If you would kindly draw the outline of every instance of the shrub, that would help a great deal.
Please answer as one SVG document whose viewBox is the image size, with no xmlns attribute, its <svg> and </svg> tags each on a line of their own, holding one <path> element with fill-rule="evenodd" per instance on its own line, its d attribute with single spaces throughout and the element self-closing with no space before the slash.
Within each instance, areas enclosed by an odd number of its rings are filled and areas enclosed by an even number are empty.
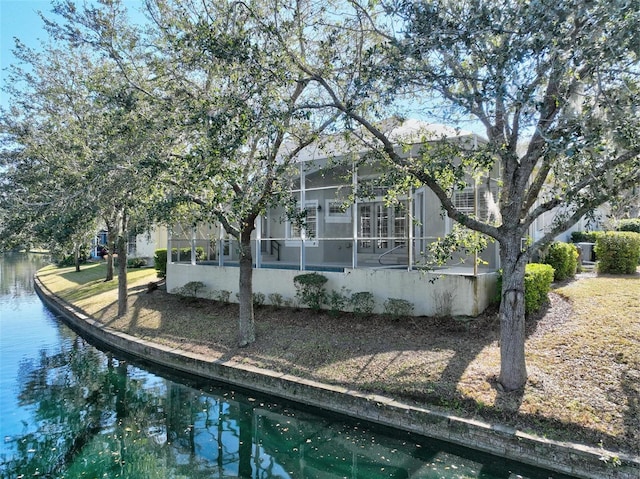
<svg viewBox="0 0 640 479">
<path fill-rule="evenodd" d="M 211 292 L 211 296 L 214 300 L 225 303 L 228 303 L 230 300 L 231 291 L 225 290 L 215 290 Z"/>
<path fill-rule="evenodd" d="M 282 307 L 285 303 L 284 299 L 282 295 L 278 293 L 270 293 L 268 296 L 269 302 L 274 306 L 278 307 Z"/>
<path fill-rule="evenodd" d="M 322 305 L 326 300 L 326 293 L 324 289 L 324 286 L 327 281 L 326 277 L 316 273 L 309 273 L 295 276 L 294 279 L 294 284 L 296 288 L 296 296 L 299 300 L 301 304 L 306 305 L 311 309 L 317 311 L 321 309 Z"/>
<path fill-rule="evenodd" d="M 346 288 L 342 287 L 341 291 L 337 291 L 333 290 L 327 295 L 326 300 L 329 307 L 329 311 L 331 315 L 336 315 L 340 312 L 345 310 L 345 308 L 349 301 L 349 298 L 346 293 Z"/>
<path fill-rule="evenodd" d="M 132 258 L 127 259 L 127 267 L 130 268 L 139 268 L 143 267 L 147 264 L 145 259 L 140 257 L 136 257 Z"/>
<path fill-rule="evenodd" d="M 554 281 L 560 281 L 575 276 L 577 270 L 579 253 L 577 247 L 572 244 L 561 242 L 554 242 L 549 247 L 543 258 L 543 263 L 550 265 L 554 268 Z"/>
<path fill-rule="evenodd" d="M 74 253 L 69 255 L 61 255 L 56 261 L 56 265 L 61 268 L 75 266 L 76 262 L 75 261 L 75 257 Z M 81 256 L 78 263 L 82 264 L 86 262 L 86 257 Z"/>
<path fill-rule="evenodd" d="M 362 315 L 368 315 L 372 313 L 375 307 L 375 299 L 372 293 L 368 292 L 356 292 L 351 295 L 350 301 L 352 310 L 355 314 Z"/>
<path fill-rule="evenodd" d="M 616 227 L 616 231 L 622 231 L 640 233 L 640 218 L 634 218 L 630 219 L 623 219 L 619 221 Z"/>
<path fill-rule="evenodd" d="M 587 243 L 595 243 L 598 235 L 602 232 L 593 232 L 575 231 L 571 233 L 571 241 L 574 243 L 586 242 Z"/>
<path fill-rule="evenodd" d="M 56 265 L 59 267 L 66 267 L 75 266 L 75 254 L 60 251 L 55 248 L 52 248 L 52 252 L 56 259 Z M 86 245 L 81 245 L 79 252 L 79 264 L 85 264 L 90 256 L 90 248 Z"/>
<path fill-rule="evenodd" d="M 384 303 L 384 313 L 394 319 L 397 319 L 401 317 L 409 316 L 413 316 L 414 304 L 406 300 L 397 298 L 388 298 Z"/>
<path fill-rule="evenodd" d="M 161 249 L 156 249 L 154 255 L 154 268 L 156 269 L 158 277 L 162 278 L 166 277 L 167 253 L 166 247 Z"/>
<path fill-rule="evenodd" d="M 260 307 L 264 305 L 265 303 L 266 298 L 265 294 L 260 292 L 257 292 L 252 294 L 252 300 L 254 307 Z"/>
<path fill-rule="evenodd" d="M 640 233 L 628 232 L 607 232 L 598 236 L 595 248 L 596 253 L 599 261 L 597 267 L 599 273 L 624 274 L 633 274 L 640 263 Z"/>
<path fill-rule="evenodd" d="M 538 311 L 548 299 L 548 295 L 554 276 L 554 271 L 553 267 L 547 264 L 534 263 L 526 264 L 524 281 L 525 293 L 525 313 L 528 314 Z"/>
<path fill-rule="evenodd" d="M 525 314 L 529 314 L 538 311 L 547 300 L 548 296 L 554 276 L 554 271 L 553 267 L 547 264 L 534 263 L 526 264 L 525 271 L 524 285 L 525 293 Z M 500 272 L 497 284 L 497 303 L 501 303 L 502 285 L 502 272 Z"/>
<path fill-rule="evenodd" d="M 176 293 L 182 296 L 194 298 L 197 297 L 197 292 L 206 288 L 206 286 L 203 282 L 199 281 L 192 281 L 187 283 L 177 290 Z"/>
</svg>

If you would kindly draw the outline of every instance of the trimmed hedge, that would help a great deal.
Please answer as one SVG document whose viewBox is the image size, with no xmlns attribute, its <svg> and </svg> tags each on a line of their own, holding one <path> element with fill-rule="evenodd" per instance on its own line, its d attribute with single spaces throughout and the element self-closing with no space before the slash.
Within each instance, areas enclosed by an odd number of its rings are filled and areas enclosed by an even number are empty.
<svg viewBox="0 0 640 479">
<path fill-rule="evenodd" d="M 574 243 L 586 242 L 587 243 L 595 243 L 598 235 L 603 232 L 597 231 L 591 232 L 579 231 L 575 231 L 571 233 L 571 241 Z"/>
<path fill-rule="evenodd" d="M 161 249 L 156 249 L 154 255 L 154 268 L 156 269 L 158 277 L 162 278 L 166 277 L 167 253 L 166 247 Z"/>
<path fill-rule="evenodd" d="M 561 242 L 554 242 L 549 247 L 543 259 L 543 263 L 550 265 L 554 268 L 554 281 L 561 281 L 574 276 L 577 272 L 579 255 L 578 248 L 573 244 Z"/>
<path fill-rule="evenodd" d="M 551 265 L 538 263 L 528 263 L 525 268 L 524 288 L 525 290 L 525 314 L 529 315 L 539 310 L 548 299 L 548 292 L 550 291 L 554 276 L 554 270 Z M 498 278 L 497 288 L 498 292 L 497 297 L 497 302 L 501 303 L 502 279 L 501 274 Z"/>
<path fill-rule="evenodd" d="M 554 276 L 554 271 L 553 267 L 547 264 L 534 263 L 526 264 L 525 275 L 525 313 L 528 314 L 538 311 L 548 299 L 548 295 Z"/>
<path fill-rule="evenodd" d="M 640 233 L 640 218 L 634 218 L 630 219 L 623 219 L 619 221 L 616 227 L 616 231 L 622 231 Z"/>
<path fill-rule="evenodd" d="M 138 268 L 145 267 L 147 263 L 145 258 L 138 257 L 134 257 L 132 258 L 128 258 L 127 261 L 127 268 L 133 269 L 134 268 Z"/>
<path fill-rule="evenodd" d="M 622 274 L 633 274 L 640 263 L 640 233 L 628 232 L 607 232 L 599 235 L 595 247 L 595 251 L 598 258 L 597 269 L 599 273 Z"/>
</svg>

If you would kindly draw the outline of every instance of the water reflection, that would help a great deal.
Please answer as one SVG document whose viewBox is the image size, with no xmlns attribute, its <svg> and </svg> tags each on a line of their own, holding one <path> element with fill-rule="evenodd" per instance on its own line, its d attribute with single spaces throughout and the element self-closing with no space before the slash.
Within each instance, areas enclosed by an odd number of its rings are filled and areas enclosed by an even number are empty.
<svg viewBox="0 0 640 479">
<path fill-rule="evenodd" d="M 99 351 L 49 315 L 31 311 L 25 316 L 3 314 L 1 325 L 20 324 L 11 331 L 16 350 L 7 356 L 5 328 L 0 362 L 16 361 L 15 373 L 3 368 L 2 378 L 15 392 L 15 405 L 4 399 L 0 427 L 4 443 L 0 449 L 0 478 L 33 477 L 68 478 L 118 478 L 137 479 L 166 478 L 416 478 L 549 478 L 549 473 L 467 450 L 409 435 L 383 435 L 366 425 L 346 422 L 341 418 L 320 416 L 262 397 L 206 383 L 153 374 L 109 353 Z M 34 349 L 34 333 L 47 336 L 46 343 Z M 25 281 L 11 279 L 14 285 Z M 28 290 L 26 283 L 17 289 Z"/>
<path fill-rule="evenodd" d="M 40 254 L 14 253 L 4 254 L 0 254 L 0 300 L 7 300 L 19 296 L 30 295 L 33 291 L 33 279 L 35 272 L 49 262 L 50 255 Z"/>
<path fill-rule="evenodd" d="M 25 433 L 4 439 L 13 445 L 13 454 L 3 462 L 1 477 L 91 477 L 140 479 L 177 477 L 206 478 L 394 478 L 422 477 L 485 478 L 510 477 L 509 464 L 493 464 L 489 458 L 482 457 L 484 464 L 475 459 L 458 456 L 441 444 L 420 442 L 410 436 L 395 438 L 380 437 L 366 428 L 324 419 L 275 404 L 267 400 L 209 386 L 205 389 L 182 385 L 147 373 L 111 355 L 99 352 L 77 336 L 66 348 L 51 352 L 42 351 L 37 359 L 23 361 L 21 368 L 22 381 L 19 396 L 20 406 L 31 410 L 32 420 L 24 423 Z"/>
</svg>

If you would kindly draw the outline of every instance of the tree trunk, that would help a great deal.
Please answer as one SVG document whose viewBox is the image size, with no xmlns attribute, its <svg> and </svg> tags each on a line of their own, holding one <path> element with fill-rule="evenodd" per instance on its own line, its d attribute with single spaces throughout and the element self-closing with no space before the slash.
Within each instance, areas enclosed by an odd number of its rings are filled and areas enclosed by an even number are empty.
<svg viewBox="0 0 640 479">
<path fill-rule="evenodd" d="M 128 309 L 128 299 L 127 295 L 128 291 L 127 276 L 127 242 L 123 233 L 118 236 L 117 242 L 118 268 L 118 317 L 122 316 L 126 314 Z"/>
<path fill-rule="evenodd" d="M 111 241 L 111 236 L 112 234 L 110 230 L 107 230 L 107 253 L 106 262 L 107 260 L 106 269 L 106 275 L 105 282 L 113 280 L 114 276 L 114 262 L 113 257 L 115 242 Z"/>
<path fill-rule="evenodd" d="M 250 238 L 250 232 L 243 231 L 240 236 L 240 260 L 239 283 L 239 346 L 243 347 L 255 342 L 255 332 L 253 302 L 252 273 L 252 256 Z"/>
<path fill-rule="evenodd" d="M 501 295 L 502 299 L 500 309 L 500 354 L 501 364 L 499 382 L 507 391 L 516 390 L 524 387 L 527 379 L 525 356 L 525 302 L 524 281 L 526 258 L 521 252 L 520 237 L 514 237 L 501 244 L 502 288 Z"/>
<path fill-rule="evenodd" d="M 76 272 L 80 272 L 80 244 L 76 243 L 74 245 L 74 256 L 75 270 Z"/>
</svg>

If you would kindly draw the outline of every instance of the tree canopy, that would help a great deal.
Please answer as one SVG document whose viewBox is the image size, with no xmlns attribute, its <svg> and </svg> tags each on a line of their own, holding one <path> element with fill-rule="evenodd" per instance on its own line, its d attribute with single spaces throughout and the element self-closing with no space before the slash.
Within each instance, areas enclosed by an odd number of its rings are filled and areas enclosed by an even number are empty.
<svg viewBox="0 0 640 479">
<path fill-rule="evenodd" d="M 524 265 L 541 246 L 619 192 L 640 183 L 639 113 L 637 104 L 640 13 L 628 2 L 526 1 L 443 0 L 370 4 L 350 2 L 353 14 L 350 28 L 357 24 L 365 36 L 343 36 L 344 41 L 327 44 L 332 65 L 309 61 L 288 48 L 298 67 L 325 88 L 329 102 L 355 124 L 368 133 L 368 145 L 376 145 L 399 170 L 413 176 L 437 195 L 448 216 L 465 226 L 498 240 L 503 274 L 501 313 L 501 383 L 508 389 L 519 389 L 526 381 L 524 346 Z M 419 154 L 406 158 L 381 126 L 379 104 L 399 104 L 410 100 L 412 109 L 455 125 L 471 118 L 483 127 L 488 141 L 455 149 L 426 147 Z M 500 212 L 488 222 L 457 210 L 452 193 L 464 185 L 466 176 L 485 177 L 490 170 L 500 172 L 495 201 Z M 554 212 L 556 221 L 539 241 L 522 246 L 534 221 L 546 212 Z M 344 32 L 344 24 L 334 28 Z"/>
<path fill-rule="evenodd" d="M 81 51 L 91 51 L 91 78 L 70 68 L 65 76 L 44 67 L 52 50 L 34 64 L 43 68 L 22 78 L 29 86 L 44 85 L 47 94 L 41 98 L 14 91 L 16 115 L 3 115 L 3 129 L 20 148 L 4 151 L 5 165 L 12 166 L 2 176 L 7 188 L 17 181 L 17 171 L 25 175 L 23 205 L 39 202 L 32 198 L 49 179 L 41 168 L 55 164 L 70 178 L 90 183 L 92 194 L 123 222 L 162 194 L 165 219 L 176 217 L 179 205 L 190 222 L 219 221 L 240 244 L 241 258 L 239 344 L 244 345 L 254 341 L 250 241 L 257 217 L 276 204 L 296 205 L 290 190 L 291 168 L 302 148 L 337 132 L 374 150 L 404 180 L 429 187 L 439 199 L 446 214 L 456 222 L 499 242 L 502 277 L 500 383 L 509 390 L 521 388 L 527 380 L 524 345 L 524 267 L 537 249 L 603 203 L 640 183 L 640 118 L 636 99 L 639 93 L 640 13 L 629 1 L 459 0 L 314 2 L 307 0 L 251 0 L 246 2 L 146 0 L 146 33 L 127 24 L 121 1 L 111 0 L 79 8 L 69 0 L 55 4 L 62 22 L 46 22 L 54 37 Z M 388 134 L 389 116 L 399 120 L 415 114 L 430 120 L 484 131 L 485 139 L 477 143 L 445 142 L 425 134 L 419 151 Z M 476 217 L 457 208 L 453 195 L 470 181 L 492 182 L 486 189 L 495 208 L 489 218 Z M 556 219 L 537 242 L 526 241 L 535 219 L 551 211 Z M 37 213 L 12 211 L 15 217 L 3 219 L 4 225 L 32 223 Z M 162 188 L 139 191 L 140 177 Z M 95 162 L 105 164 L 108 174 L 101 176 Z M 76 109 L 69 112 L 68 98 Z"/>
</svg>

